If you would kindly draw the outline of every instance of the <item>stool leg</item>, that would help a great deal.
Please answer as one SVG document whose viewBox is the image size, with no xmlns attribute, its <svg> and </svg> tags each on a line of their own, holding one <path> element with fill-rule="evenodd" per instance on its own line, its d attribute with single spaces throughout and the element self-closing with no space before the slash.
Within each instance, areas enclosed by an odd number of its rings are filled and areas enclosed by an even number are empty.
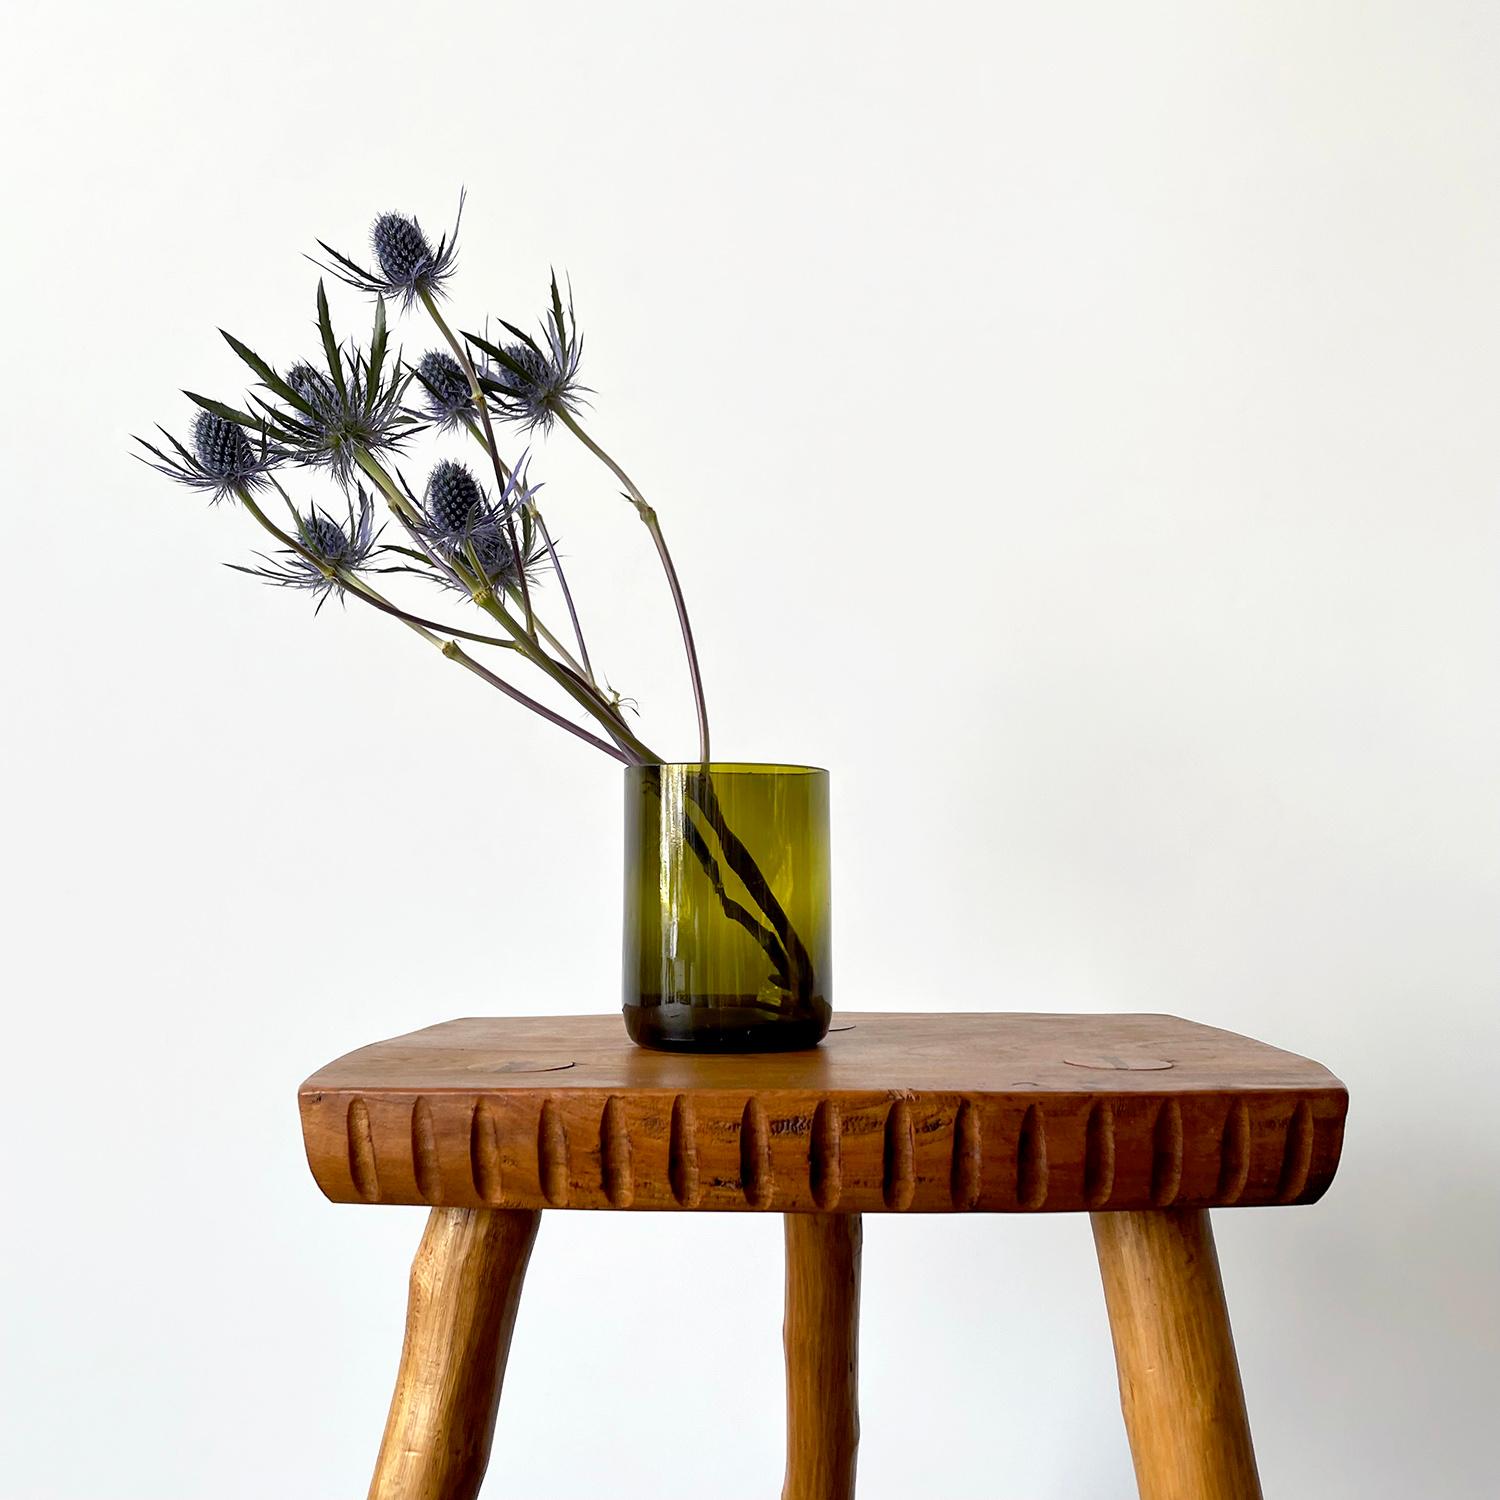
<svg viewBox="0 0 1500 1500">
<path fill-rule="evenodd" d="M 1209 1217 L 1203 1209 L 1145 1212 L 1102 1212 L 1091 1215 L 1116 1356 L 1122 1405 L 1141 1500 L 1260 1500 L 1261 1492 Z"/>
<path fill-rule="evenodd" d="M 406 1329 L 398 1377 L 368 1500 L 473 1500 L 478 1495 L 489 1457 L 505 1366 L 525 1271 L 541 1215 L 537 1211 L 434 1208 L 411 1269 Z"/>
<path fill-rule="evenodd" d="M 858 1437 L 857 1386 L 858 1309 L 862 1228 L 858 1214 L 785 1214 L 786 1276 L 784 1340 L 787 1375 L 787 1464 L 782 1500 L 853 1500 Z"/>
</svg>

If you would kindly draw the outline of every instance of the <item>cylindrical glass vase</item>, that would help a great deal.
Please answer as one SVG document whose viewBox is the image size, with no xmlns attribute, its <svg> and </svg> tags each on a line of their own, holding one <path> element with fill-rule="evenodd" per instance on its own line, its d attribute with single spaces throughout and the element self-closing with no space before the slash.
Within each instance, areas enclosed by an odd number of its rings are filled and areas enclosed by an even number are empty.
<svg viewBox="0 0 1500 1500">
<path fill-rule="evenodd" d="M 630 767 L 625 772 L 625 838 L 623 1002 L 628 1035 L 642 1046 L 674 1050 L 736 1052 L 775 1051 L 814 1047 L 827 1033 L 831 1011 L 829 775 L 819 768 L 782 765 L 684 763 Z"/>
</svg>

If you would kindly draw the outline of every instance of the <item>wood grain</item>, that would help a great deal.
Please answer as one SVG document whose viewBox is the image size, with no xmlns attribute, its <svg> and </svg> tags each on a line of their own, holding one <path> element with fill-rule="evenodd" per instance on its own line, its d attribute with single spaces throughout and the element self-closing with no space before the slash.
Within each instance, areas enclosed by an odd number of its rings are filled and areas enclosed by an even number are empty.
<svg viewBox="0 0 1500 1500">
<path fill-rule="evenodd" d="M 323 1192 L 336 1201 L 473 1207 L 861 1212 L 1005 1212 L 1111 1210 L 1313 1201 L 1327 1189 L 1339 1161 L 1347 1099 L 1343 1085 L 1320 1065 L 1243 1037 L 1165 1016 L 1017 1014 L 839 1015 L 837 1030 L 817 1049 L 789 1055 L 717 1056 L 653 1053 L 632 1045 L 617 1016 L 461 1019 L 364 1048 L 322 1069 L 303 1085 L 299 1101 L 309 1164 Z"/>
<path fill-rule="evenodd" d="M 1260 1500 L 1261 1493 L 1211 1228 L 1205 1210 L 1177 1210 L 1094 1214 L 1093 1226 L 1116 1356 L 1122 1405 L 1141 1500 Z"/>
<path fill-rule="evenodd" d="M 433 1210 L 411 1270 L 407 1322 L 397 1381 L 368 1500 L 473 1500 L 478 1494 L 489 1456 L 506 1361 L 526 1267 L 541 1216 L 536 1211 L 441 1208 Z"/>
<path fill-rule="evenodd" d="M 783 1500 L 853 1500 L 859 1427 L 857 1403 L 857 1352 L 862 1231 L 860 1216 L 818 1213 L 785 1216 L 786 1286 L 784 1335 L 787 1381 L 787 1461 Z"/>
</svg>

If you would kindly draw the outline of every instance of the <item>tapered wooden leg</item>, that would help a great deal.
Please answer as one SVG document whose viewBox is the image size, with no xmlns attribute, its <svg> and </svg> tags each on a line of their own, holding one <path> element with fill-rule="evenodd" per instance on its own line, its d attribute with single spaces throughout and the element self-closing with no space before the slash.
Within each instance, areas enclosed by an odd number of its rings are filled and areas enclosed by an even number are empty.
<svg viewBox="0 0 1500 1500">
<path fill-rule="evenodd" d="M 853 1500 L 859 1427 L 857 1404 L 857 1343 L 862 1225 L 857 1214 L 789 1214 L 785 1216 L 786 1280 L 784 1339 L 787 1374 L 787 1463 L 782 1500 Z"/>
<path fill-rule="evenodd" d="M 1145 1212 L 1104 1212 L 1091 1215 L 1114 1344 L 1123 1409 L 1141 1500 L 1260 1500 L 1261 1492 L 1209 1217 L 1202 1209 Z"/>
<path fill-rule="evenodd" d="M 397 1382 L 368 1500 L 475 1500 L 488 1462 L 507 1356 L 525 1272 L 541 1215 L 535 1210 L 433 1209 L 411 1270 L 406 1328 Z"/>
</svg>

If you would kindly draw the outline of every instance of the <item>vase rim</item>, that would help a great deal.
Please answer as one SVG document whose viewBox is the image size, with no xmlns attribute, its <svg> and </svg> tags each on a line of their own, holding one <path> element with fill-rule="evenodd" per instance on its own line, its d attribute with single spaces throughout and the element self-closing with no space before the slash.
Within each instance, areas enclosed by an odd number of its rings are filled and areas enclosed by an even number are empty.
<svg viewBox="0 0 1500 1500">
<path fill-rule="evenodd" d="M 794 763 L 723 761 L 711 761 L 707 763 L 710 774 L 736 775 L 830 775 L 825 767 Z M 640 765 L 624 767 L 627 774 L 644 770 L 691 771 L 701 769 L 703 762 L 695 760 L 682 762 L 647 762 Z"/>
</svg>

